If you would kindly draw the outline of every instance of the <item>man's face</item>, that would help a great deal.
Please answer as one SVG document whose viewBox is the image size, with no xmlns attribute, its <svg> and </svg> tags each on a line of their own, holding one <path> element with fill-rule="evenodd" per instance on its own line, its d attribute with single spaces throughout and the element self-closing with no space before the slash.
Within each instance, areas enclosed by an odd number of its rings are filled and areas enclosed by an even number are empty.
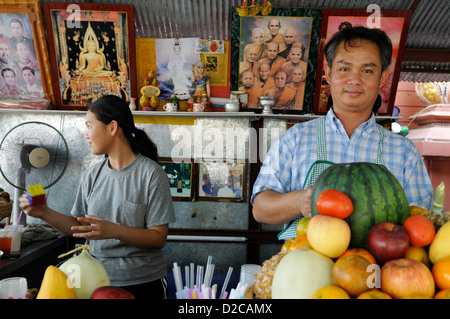
<svg viewBox="0 0 450 319">
<path fill-rule="evenodd" d="M 263 37 L 264 35 L 262 31 L 258 30 L 256 30 L 252 37 L 252 40 L 254 44 L 260 45 L 264 43 L 264 39 Z"/>
<path fill-rule="evenodd" d="M 268 44 L 267 51 L 268 58 L 272 60 L 275 59 L 278 53 L 278 44 L 273 42 L 271 42 Z"/>
<path fill-rule="evenodd" d="M 286 44 L 291 44 L 295 42 L 295 36 L 296 38 L 295 31 L 291 29 L 289 29 L 285 31 L 284 35 L 284 39 Z"/>
<path fill-rule="evenodd" d="M 280 29 L 280 23 L 278 19 L 274 19 L 270 20 L 268 27 L 272 36 L 276 36 Z"/>
<path fill-rule="evenodd" d="M 301 48 L 297 47 L 292 47 L 289 53 L 289 60 L 293 62 L 291 63 L 297 64 L 299 63 L 302 57 L 302 52 Z"/>
<path fill-rule="evenodd" d="M 15 76 L 13 72 L 11 71 L 7 71 L 4 73 L 4 77 L 6 84 L 7 84 L 11 86 L 15 84 Z"/>
<path fill-rule="evenodd" d="M 10 56 L 9 52 L 9 48 L 7 44 L 5 43 L 0 43 L 0 58 L 1 62 L 6 63 L 10 62 L 9 61 L 9 56 Z"/>
<path fill-rule="evenodd" d="M 10 28 L 11 32 L 14 37 L 18 38 L 22 37 L 23 33 L 23 29 L 20 23 L 15 22 L 11 22 L 13 23 L 10 23 Z"/>
<path fill-rule="evenodd" d="M 275 76 L 275 85 L 280 89 L 284 88 L 286 80 L 286 74 L 283 72 L 278 72 Z"/>
<path fill-rule="evenodd" d="M 33 85 L 35 82 L 35 75 L 29 70 L 24 70 L 22 73 L 23 77 L 25 81 L 28 85 Z"/>
<path fill-rule="evenodd" d="M 379 89 L 384 85 L 389 75 L 387 70 L 382 73 L 381 62 L 379 56 L 379 50 L 376 44 L 370 41 L 356 39 L 344 49 L 344 42 L 339 45 L 336 55 L 332 63 L 332 67 L 327 66 L 325 72 L 326 78 L 330 86 L 331 93 L 333 100 L 333 108 L 341 110 L 371 110 L 378 94 Z"/>
<path fill-rule="evenodd" d="M 298 83 L 304 81 L 305 81 L 305 73 L 304 69 L 300 67 L 297 67 L 293 69 L 292 74 L 292 81 L 296 83 Z"/>
<path fill-rule="evenodd" d="M 253 84 L 253 79 L 254 77 L 252 72 L 246 72 L 243 74 L 242 81 L 243 85 L 246 87 L 251 87 Z"/>
<path fill-rule="evenodd" d="M 29 58 L 29 51 L 26 44 L 22 43 L 17 43 L 16 47 L 17 53 L 20 59 L 25 60 Z"/>
<path fill-rule="evenodd" d="M 252 47 L 253 48 L 248 49 L 246 59 L 247 57 L 247 61 L 251 63 L 255 62 L 257 58 L 257 52 L 256 48 Z"/>
<path fill-rule="evenodd" d="M 266 80 L 268 79 L 270 72 L 270 66 L 267 64 L 262 64 L 260 67 L 259 72 L 261 79 L 265 81 Z"/>
</svg>

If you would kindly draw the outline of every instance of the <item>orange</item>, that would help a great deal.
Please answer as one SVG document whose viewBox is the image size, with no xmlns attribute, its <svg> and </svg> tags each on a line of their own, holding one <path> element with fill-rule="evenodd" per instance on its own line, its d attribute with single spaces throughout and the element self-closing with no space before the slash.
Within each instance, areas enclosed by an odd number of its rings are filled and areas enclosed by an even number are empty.
<svg viewBox="0 0 450 319">
<path fill-rule="evenodd" d="M 298 236 L 305 235 L 306 233 L 307 226 L 309 222 L 311 219 L 311 217 L 303 217 L 298 223 L 296 229 L 296 235 Z"/>
<path fill-rule="evenodd" d="M 375 257 L 367 250 L 363 248 L 350 248 L 352 249 L 348 249 L 338 258 L 342 258 L 351 255 L 358 255 L 368 260 L 370 264 L 377 264 Z"/>
<path fill-rule="evenodd" d="M 446 289 L 439 291 L 434 297 L 434 299 L 450 299 L 450 289 Z"/>
<path fill-rule="evenodd" d="M 286 253 L 299 249 L 311 248 L 310 244 L 308 241 L 306 234 L 305 234 L 295 238 L 286 240 L 281 249 L 281 252 L 286 252 Z"/>
<path fill-rule="evenodd" d="M 421 247 L 429 245 L 433 240 L 435 236 L 435 228 L 432 222 L 426 217 L 422 215 L 413 215 L 408 217 L 405 221 L 403 225 L 409 236 L 411 245 Z"/>
<path fill-rule="evenodd" d="M 405 254 L 404 258 L 416 260 L 423 263 L 428 267 L 430 268 L 431 267 L 431 263 L 429 259 L 428 254 L 424 247 L 409 246 Z"/>
<path fill-rule="evenodd" d="M 415 206 L 413 205 L 409 207 L 410 209 L 410 215 L 418 215 L 416 214 L 423 215 L 428 215 L 429 211 L 419 206 Z"/>
<path fill-rule="evenodd" d="M 432 273 L 436 284 L 441 290 L 450 289 L 450 257 L 444 257 L 436 262 L 433 266 L 432 269 Z"/>
<path fill-rule="evenodd" d="M 350 299 L 350 297 L 348 293 L 342 288 L 335 285 L 329 285 L 321 288 L 316 291 L 313 296 L 312 299 Z"/>
<path fill-rule="evenodd" d="M 375 289 L 371 290 L 362 293 L 355 299 L 392 299 L 392 297 L 386 293 Z"/>
</svg>

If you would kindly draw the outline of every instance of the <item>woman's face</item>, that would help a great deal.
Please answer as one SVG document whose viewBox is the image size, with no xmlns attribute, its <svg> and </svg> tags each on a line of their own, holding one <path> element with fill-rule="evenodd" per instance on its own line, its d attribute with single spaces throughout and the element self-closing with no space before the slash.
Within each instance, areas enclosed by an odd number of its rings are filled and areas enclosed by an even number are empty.
<svg viewBox="0 0 450 319">
<path fill-rule="evenodd" d="M 92 154 L 97 155 L 107 154 L 108 147 L 111 143 L 112 139 L 111 135 L 108 132 L 109 125 L 106 125 L 98 120 L 93 112 L 89 111 L 88 110 L 85 121 L 87 129 L 86 138 L 88 141 L 88 145 L 91 150 Z"/>
</svg>

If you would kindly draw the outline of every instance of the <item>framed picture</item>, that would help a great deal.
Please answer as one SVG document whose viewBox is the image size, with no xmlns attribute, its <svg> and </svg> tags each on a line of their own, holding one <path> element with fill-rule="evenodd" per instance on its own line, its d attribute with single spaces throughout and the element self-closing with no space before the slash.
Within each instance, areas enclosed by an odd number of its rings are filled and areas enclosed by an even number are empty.
<svg viewBox="0 0 450 319">
<path fill-rule="evenodd" d="M 102 5 L 81 3 L 77 4 L 44 2 L 44 7 L 49 45 L 49 52 L 52 65 L 54 88 L 57 108 L 61 109 L 84 110 L 89 102 L 105 95 L 116 95 L 122 97 L 126 102 L 137 96 L 135 56 L 135 44 L 133 6 L 125 5 Z"/>
<path fill-rule="evenodd" d="M 327 65 L 324 55 L 324 49 L 327 42 L 339 29 L 348 25 L 356 26 L 361 25 L 371 28 L 375 27 L 384 30 L 390 38 L 393 46 L 393 50 L 392 61 L 389 70 L 390 74 L 387 83 L 380 90 L 381 105 L 376 113 L 380 115 L 392 115 L 397 86 L 399 77 L 405 44 L 411 16 L 411 11 L 405 11 L 381 10 L 379 16 L 374 16 L 374 13 L 363 10 L 333 10 L 323 10 L 322 17 L 321 38 L 319 52 L 318 65 L 314 98 L 314 108 L 313 112 L 316 114 L 325 114 L 329 108 L 329 87 L 324 75 L 324 71 Z"/>
<path fill-rule="evenodd" d="M 186 161 L 181 159 L 162 158 L 158 161 L 166 173 L 169 180 L 170 188 L 173 200 L 184 201 L 191 201 L 194 197 L 194 187 L 195 181 L 194 176 L 195 172 L 195 168 L 193 160 Z"/>
<path fill-rule="evenodd" d="M 273 108 L 274 113 L 298 114 L 311 113 L 313 97 L 321 19 L 321 11 L 314 9 L 290 8 L 272 8 L 271 16 L 240 16 L 234 8 L 232 15 L 232 25 L 231 34 L 232 40 L 231 75 L 231 90 L 245 91 L 248 95 L 248 109 L 257 111 L 262 109 L 258 103 L 258 96 L 272 96 L 277 99 Z"/>
<path fill-rule="evenodd" d="M 1 71 L 0 82 L 1 98 L 10 98 L 20 96 L 29 99 L 49 99 L 54 105 L 54 95 L 52 86 L 51 75 L 43 17 L 39 0 L 14 0 L 12 1 L 2 1 L 0 11 L 0 67 Z"/>
<path fill-rule="evenodd" d="M 236 201 L 244 201 L 246 192 L 246 163 L 229 163 L 207 162 L 202 162 L 198 164 L 198 187 L 197 198 L 200 200 L 213 200 Z"/>
</svg>

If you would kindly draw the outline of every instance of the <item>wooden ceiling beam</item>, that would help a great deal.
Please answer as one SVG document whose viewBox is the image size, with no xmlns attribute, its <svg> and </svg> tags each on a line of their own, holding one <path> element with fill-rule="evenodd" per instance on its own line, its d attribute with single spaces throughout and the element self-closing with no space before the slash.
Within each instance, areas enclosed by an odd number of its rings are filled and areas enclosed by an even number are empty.
<svg viewBox="0 0 450 319">
<path fill-rule="evenodd" d="M 403 62 L 411 62 L 434 63 L 450 63 L 450 50 L 434 49 L 419 49 L 405 48 L 403 56 Z"/>
</svg>

